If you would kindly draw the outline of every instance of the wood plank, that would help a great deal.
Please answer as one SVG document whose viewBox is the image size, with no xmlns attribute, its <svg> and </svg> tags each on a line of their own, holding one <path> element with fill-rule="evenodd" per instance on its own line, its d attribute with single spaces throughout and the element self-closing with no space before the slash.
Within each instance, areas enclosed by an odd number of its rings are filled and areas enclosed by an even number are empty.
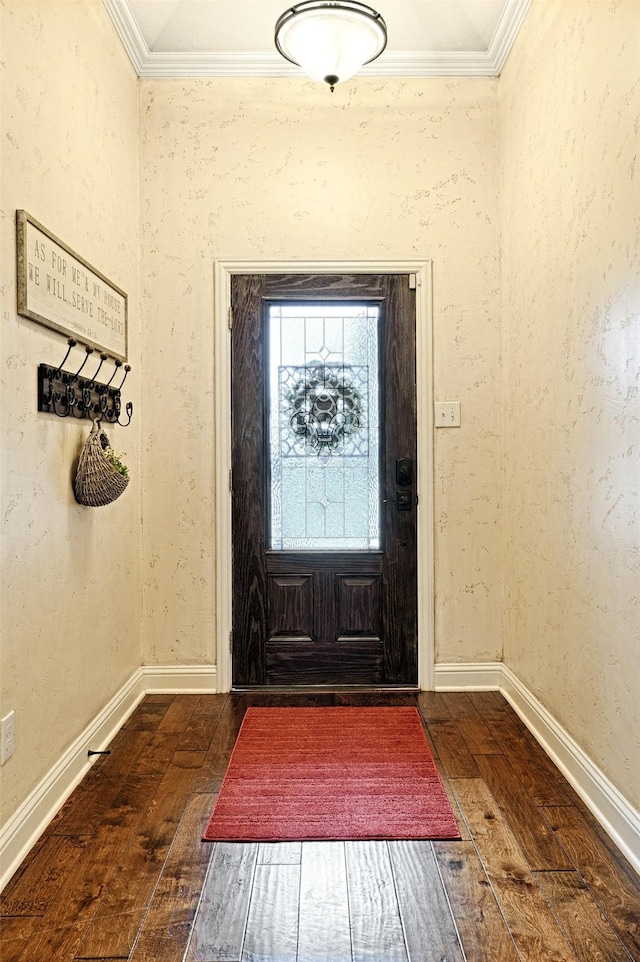
<svg viewBox="0 0 640 962">
<path fill-rule="evenodd" d="M 439 842 L 432 843 L 467 960 L 494 962 L 519 962 L 519 957 L 483 867 L 472 842 Z"/>
<path fill-rule="evenodd" d="M 561 926 L 579 962 L 631 962 L 632 957 L 617 936 L 586 885 L 577 872 L 535 872 L 534 876 Z"/>
<path fill-rule="evenodd" d="M 158 695 L 156 696 L 146 696 L 136 708 L 123 727 L 129 730 L 133 730 L 153 732 L 157 731 L 158 726 L 175 697 L 174 695 Z"/>
<path fill-rule="evenodd" d="M 301 865 L 258 865 L 255 870 L 254 882 L 242 954 L 242 962 L 296 962 L 297 952 L 300 879 Z M 231 962 L 231 958 L 217 955 L 208 958 L 206 962 Z"/>
<path fill-rule="evenodd" d="M 559 843 L 536 805 L 522 789 L 522 783 L 516 776 L 508 760 L 502 756 L 485 755 L 476 757 L 476 762 L 480 772 L 491 793 L 498 803 L 531 868 L 538 870 L 573 870 L 573 864 Z"/>
<path fill-rule="evenodd" d="M 138 775 L 164 775 L 178 746 L 179 740 L 179 733 L 154 733 L 150 737 L 147 745 L 132 769 L 132 773 Z"/>
<path fill-rule="evenodd" d="M 257 858 L 257 843 L 222 843 L 215 843 L 215 848 L 204 884 L 184 962 L 239 962 L 241 957 Z"/>
<path fill-rule="evenodd" d="M 165 733 L 183 733 L 186 729 L 193 715 L 197 705 L 200 699 L 200 695 L 186 694 L 178 694 L 168 707 L 158 726 L 157 731 Z"/>
<path fill-rule="evenodd" d="M 570 805 L 572 801 L 567 791 L 568 786 L 566 781 L 525 728 L 522 722 L 508 705 L 506 711 L 500 709 L 485 711 L 484 716 L 487 726 L 511 764 L 516 776 L 521 780 L 524 790 L 537 805 Z"/>
<path fill-rule="evenodd" d="M 465 821 L 459 806 L 458 801 L 452 789 L 448 775 L 438 754 L 436 746 L 427 727 L 425 733 L 428 743 L 445 790 L 459 826 L 460 834 L 462 840 L 471 840 L 471 835 Z M 422 695 L 429 694 L 436 694 L 438 693 L 421 692 L 417 697 L 419 702 Z M 439 711 L 436 707 L 435 712 Z M 420 712 L 422 716 L 421 708 Z M 424 715 L 423 720 L 424 725 Z"/>
<path fill-rule="evenodd" d="M 472 703 L 481 715 L 484 717 L 484 713 L 489 710 L 496 711 L 505 711 L 508 705 L 504 696 L 497 691 L 478 691 L 467 693 Z"/>
<path fill-rule="evenodd" d="M 0 918 L 0 959 L 4 962 L 18 962 L 21 957 L 26 961 L 27 957 L 27 950 L 34 933 L 42 923 L 40 917 L 15 917 L 11 918 Z"/>
<path fill-rule="evenodd" d="M 640 893 L 637 877 L 629 864 L 620 853 L 614 855 L 608 845 L 604 844 L 590 827 L 584 816 L 574 807 L 545 808 L 544 814 L 552 828 L 591 891 L 599 903 L 618 936 L 634 959 L 640 959 Z"/>
<path fill-rule="evenodd" d="M 257 864 L 291 864 L 298 865 L 301 863 L 302 847 L 302 843 L 298 841 L 292 841 L 288 842 L 266 842 L 258 843 L 258 849 Z"/>
<path fill-rule="evenodd" d="M 457 798 L 448 778 L 444 773 L 440 772 L 442 782 L 456 819 L 458 825 L 461 841 L 472 841 L 472 836 L 461 809 Z"/>
<path fill-rule="evenodd" d="M 249 703 L 248 697 L 239 697 L 229 698 L 221 715 L 199 776 L 193 784 L 193 791 L 209 793 L 218 791 L 224 777 L 233 748 Z"/>
<path fill-rule="evenodd" d="M 182 962 L 201 894 L 209 863 L 215 848 L 212 844 L 201 840 L 214 800 L 214 795 L 201 794 L 190 797 L 186 804 L 183 816 L 130 957 L 130 962 Z"/>
<path fill-rule="evenodd" d="M 177 750 L 172 757 L 169 770 L 174 769 L 182 769 L 186 771 L 196 769 L 200 770 L 203 766 L 206 758 L 206 751 L 187 751 Z"/>
<path fill-rule="evenodd" d="M 160 780 L 152 776 L 137 776 L 130 774 L 107 813 L 92 844 L 85 849 L 74 870 L 63 884 L 43 917 L 42 926 L 29 946 L 30 958 L 43 962 L 73 958 L 88 923 L 96 912 L 103 894 L 122 860 L 133 830 L 157 789 Z"/>
<path fill-rule="evenodd" d="M 62 808 L 53 827 L 54 834 L 71 836 L 86 835 L 95 835 L 106 812 L 120 790 L 124 780 L 129 774 L 147 745 L 151 736 L 149 732 L 125 729 L 120 731 L 109 746 L 111 754 L 100 758 L 97 764 L 93 766 Z"/>
<path fill-rule="evenodd" d="M 463 955 L 431 843 L 427 841 L 396 841 L 388 843 L 397 895 L 409 962 L 440 962 L 445 959 L 449 962 L 463 962 Z"/>
<path fill-rule="evenodd" d="M 586 824 L 588 832 L 593 833 L 595 839 L 599 841 L 608 852 L 614 862 L 620 866 L 621 870 L 640 884 L 640 873 L 636 872 L 606 830 L 603 824 L 599 822 L 583 800 L 576 792 L 571 785 L 567 784 L 567 788 L 573 801 L 573 807 L 581 814 Z M 547 817 L 546 807 L 542 814 Z"/>
<path fill-rule="evenodd" d="M 345 843 L 349 910 L 351 922 L 352 950 L 353 962 L 378 962 L 383 959 L 387 962 L 407 962 L 407 955 L 388 848 L 385 842 L 365 841 L 350 841 Z"/>
<path fill-rule="evenodd" d="M 346 869 L 345 846 L 343 842 L 305 842 L 302 847 L 298 948 L 297 962 L 352 962 L 351 941 Z"/>
<path fill-rule="evenodd" d="M 50 836 L 42 847 L 38 849 L 36 857 L 31 861 L 27 869 L 8 884 L 0 897 L 0 913 L 3 917 L 20 916 L 42 916 L 47 910 L 78 861 L 86 841 L 81 838 L 61 836 Z"/>
<path fill-rule="evenodd" d="M 178 750 L 201 751 L 207 751 L 210 746 L 228 695 L 203 695 L 200 699 L 185 729 L 181 735 Z"/>
<path fill-rule="evenodd" d="M 482 779 L 457 779 L 453 785 L 473 834 L 476 846 L 512 936 L 523 962 L 575 962 L 575 958 L 546 902 L 537 886 L 526 861 L 495 800 Z"/>
<path fill-rule="evenodd" d="M 48 962 L 73 962 L 75 948 L 81 940 L 86 924 L 86 920 L 78 920 L 76 921 L 69 921 L 62 925 L 48 925 L 42 928 L 36 928 L 31 939 L 27 943 L 25 948 L 18 958 L 19 962 Z M 1 962 L 5 962 L 3 954 Z"/>
<path fill-rule="evenodd" d="M 428 726 L 431 721 L 438 721 L 451 718 L 451 714 L 444 699 L 444 693 L 425 691 L 417 694 L 417 702 L 420 713 Z"/>
<path fill-rule="evenodd" d="M 471 777 L 478 775 L 478 771 L 475 761 L 453 719 L 432 720 L 427 727 L 436 747 L 439 759 L 446 773 L 450 778 Z"/>
<path fill-rule="evenodd" d="M 140 820 L 110 884 L 106 889 L 94 918 L 88 925 L 81 945 L 76 953 L 76 959 L 128 958 L 163 866 L 167 854 L 183 812 L 193 773 L 171 768 L 163 778 Z"/>
<path fill-rule="evenodd" d="M 443 698 L 471 754 L 501 754 L 501 749 L 489 730 L 479 713 L 466 693 L 443 693 Z"/>
<path fill-rule="evenodd" d="M 64 806 L 54 816 L 50 822 L 28 852 L 22 862 L 16 868 L 11 878 L 7 883 L 4 890 L 6 893 L 8 886 L 13 886 L 17 884 L 21 875 L 29 869 L 30 865 L 38 856 L 39 851 L 54 833 L 53 828 L 56 822 L 60 819 Z"/>
</svg>

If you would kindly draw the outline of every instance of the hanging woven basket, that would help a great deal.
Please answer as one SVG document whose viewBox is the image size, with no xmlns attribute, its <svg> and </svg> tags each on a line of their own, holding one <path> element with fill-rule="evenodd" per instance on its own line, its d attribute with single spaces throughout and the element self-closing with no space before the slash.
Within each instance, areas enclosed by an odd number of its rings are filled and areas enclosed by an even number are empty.
<svg viewBox="0 0 640 962">
<path fill-rule="evenodd" d="M 105 448 L 110 448 L 109 440 L 105 432 L 101 430 L 99 421 L 95 419 L 90 433 L 83 445 L 80 453 L 74 486 L 75 499 L 81 504 L 94 507 L 106 505 L 116 500 L 125 490 L 129 482 L 129 478 L 118 471 L 114 466 L 105 452 Z"/>
</svg>

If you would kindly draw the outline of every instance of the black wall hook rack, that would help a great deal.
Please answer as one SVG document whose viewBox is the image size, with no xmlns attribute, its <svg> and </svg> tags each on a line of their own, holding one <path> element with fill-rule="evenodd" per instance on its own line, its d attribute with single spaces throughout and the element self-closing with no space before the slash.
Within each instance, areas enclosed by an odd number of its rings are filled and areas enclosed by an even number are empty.
<svg viewBox="0 0 640 962">
<path fill-rule="evenodd" d="M 108 354 L 99 354 L 100 360 L 92 378 L 81 377 L 80 373 L 85 367 L 95 349 L 89 347 L 85 348 L 86 353 L 81 365 L 74 373 L 62 368 L 77 342 L 69 338 L 67 352 L 60 366 L 57 367 L 43 363 L 38 366 L 38 411 L 54 414 L 62 418 L 69 417 L 95 419 L 103 420 L 111 424 L 117 423 L 124 427 L 130 424 L 133 412 L 133 405 L 130 401 L 123 406 L 128 420 L 121 420 L 122 406 L 121 390 L 131 368 L 128 364 L 123 365 L 122 361 L 116 360 L 114 370 L 109 380 L 105 383 L 96 380 L 97 375 L 108 358 Z M 124 374 L 117 386 L 111 386 L 120 368 L 124 369 Z"/>
</svg>

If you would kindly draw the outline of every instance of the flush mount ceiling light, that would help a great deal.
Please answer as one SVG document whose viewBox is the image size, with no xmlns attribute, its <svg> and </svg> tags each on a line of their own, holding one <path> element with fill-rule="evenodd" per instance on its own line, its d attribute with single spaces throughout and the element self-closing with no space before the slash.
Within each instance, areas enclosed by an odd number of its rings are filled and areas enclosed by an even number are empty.
<svg viewBox="0 0 640 962">
<path fill-rule="evenodd" d="M 365 4 L 351 0 L 337 0 L 331 3 L 320 0 L 306 0 L 289 9 L 278 18 L 275 30 L 275 45 L 280 54 L 286 59 L 299 66 L 314 79 L 326 82 L 332 91 L 337 83 L 349 79 L 365 64 L 377 58 L 385 48 L 387 40 L 386 25 L 380 14 Z"/>
</svg>

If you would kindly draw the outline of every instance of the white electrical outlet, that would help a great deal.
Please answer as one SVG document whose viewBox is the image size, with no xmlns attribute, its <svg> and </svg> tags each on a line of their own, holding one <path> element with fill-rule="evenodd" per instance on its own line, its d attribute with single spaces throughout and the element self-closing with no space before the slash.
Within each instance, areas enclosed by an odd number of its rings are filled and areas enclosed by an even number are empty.
<svg viewBox="0 0 640 962">
<path fill-rule="evenodd" d="M 436 428 L 447 427 L 461 427 L 460 401 L 442 401 L 434 403 L 434 423 Z"/>
<path fill-rule="evenodd" d="M 13 710 L 0 720 L 0 765 L 2 765 L 14 754 L 15 748 L 15 714 Z"/>
</svg>

